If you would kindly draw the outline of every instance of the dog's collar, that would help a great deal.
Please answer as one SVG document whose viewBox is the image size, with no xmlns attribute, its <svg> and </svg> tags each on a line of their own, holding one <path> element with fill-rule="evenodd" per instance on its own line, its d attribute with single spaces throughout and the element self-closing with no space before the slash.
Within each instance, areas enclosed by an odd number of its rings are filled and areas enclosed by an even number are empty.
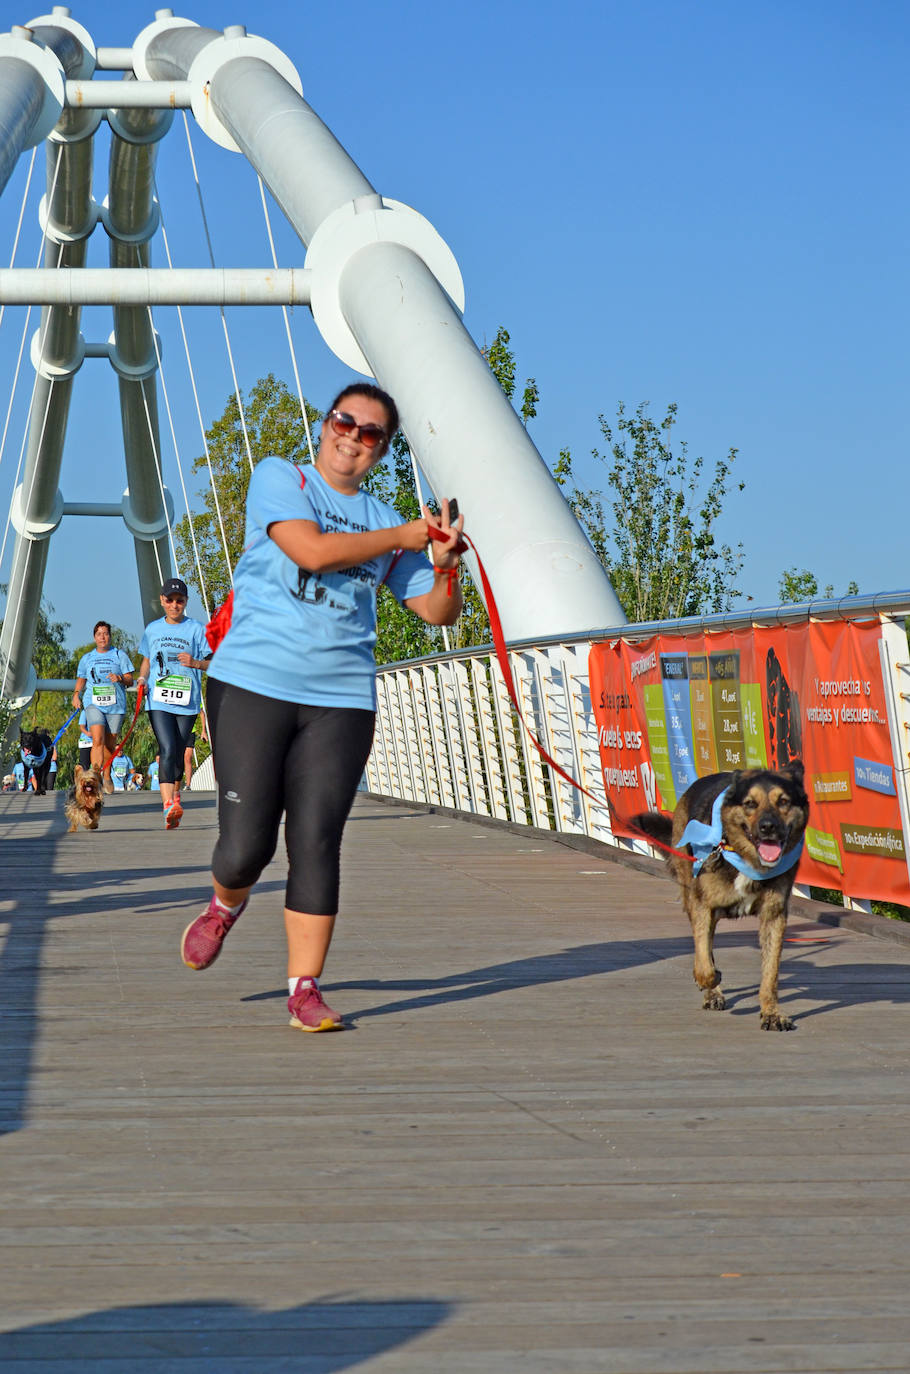
<svg viewBox="0 0 910 1374">
<path fill-rule="evenodd" d="M 693 819 L 689 821 L 679 841 L 679 846 L 689 845 L 695 857 L 693 872 L 696 877 L 710 856 L 716 853 L 741 873 L 754 881 L 763 882 L 774 878 L 788 871 L 798 863 L 803 849 L 803 838 L 793 849 L 782 855 L 781 859 L 772 867 L 756 870 L 739 855 L 725 845 L 721 813 L 727 790 L 715 797 L 710 825 Z"/>
<path fill-rule="evenodd" d="M 47 755 L 47 747 L 45 744 L 40 755 L 27 754 L 24 749 L 20 748 L 20 753 L 23 763 L 27 764 L 31 767 L 40 766 L 44 761 Z"/>
</svg>

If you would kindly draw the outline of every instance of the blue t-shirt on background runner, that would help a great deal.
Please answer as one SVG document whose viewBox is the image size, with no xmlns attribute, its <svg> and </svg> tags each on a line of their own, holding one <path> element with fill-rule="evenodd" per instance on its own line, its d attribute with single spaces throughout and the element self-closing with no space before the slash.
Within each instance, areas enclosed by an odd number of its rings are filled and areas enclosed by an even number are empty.
<svg viewBox="0 0 910 1374">
<path fill-rule="evenodd" d="M 147 771 L 147 775 L 149 780 L 149 790 L 160 790 L 159 773 L 159 765 L 157 761 L 153 761 L 150 765 Z"/>
<path fill-rule="evenodd" d="M 312 574 L 290 560 L 267 534 L 269 523 L 297 519 L 312 521 L 324 532 L 352 533 L 395 527 L 405 523 L 395 509 L 364 490 L 350 496 L 333 489 L 311 465 L 300 467 L 275 456 L 260 461 L 251 478 L 246 505 L 246 547 L 235 569 L 232 625 L 210 665 L 209 676 L 256 693 L 302 704 L 375 709 L 376 591 L 384 580 L 400 603 L 431 590 L 434 582 L 432 567 L 424 556 L 415 552 L 390 553 L 335 572 Z"/>
<path fill-rule="evenodd" d="M 126 782 L 133 771 L 133 764 L 130 758 L 124 754 L 116 756 L 111 764 L 110 771 L 111 778 L 115 791 L 121 792 L 126 790 Z"/>
<path fill-rule="evenodd" d="M 146 625 L 139 649 L 140 654 L 150 660 L 147 706 L 149 710 L 164 710 L 177 714 L 197 715 L 201 705 L 201 670 L 187 667 L 178 663 L 178 655 L 183 652 L 198 660 L 208 659 L 211 652 L 205 637 L 205 627 L 197 620 L 187 617 L 177 624 L 170 624 L 163 618 Z"/>
<path fill-rule="evenodd" d="M 80 750 L 92 748 L 92 738 L 87 725 L 84 709 L 80 714 L 78 719 L 78 723 L 80 731 L 78 742 L 78 749 Z"/>
<path fill-rule="evenodd" d="M 109 682 L 109 674 L 126 674 L 134 671 L 132 662 L 123 649 L 112 647 L 102 653 L 96 648 L 83 655 L 77 668 L 77 678 L 85 678 L 87 684 L 83 694 L 83 706 L 92 705 L 106 714 L 125 715 L 127 709 L 125 688 L 122 682 Z"/>
</svg>

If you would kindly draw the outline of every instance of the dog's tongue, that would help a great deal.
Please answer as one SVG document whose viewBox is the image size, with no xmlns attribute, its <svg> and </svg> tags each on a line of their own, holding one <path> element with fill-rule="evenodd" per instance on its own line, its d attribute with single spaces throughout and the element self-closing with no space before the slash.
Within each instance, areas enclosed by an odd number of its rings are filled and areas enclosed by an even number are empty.
<svg viewBox="0 0 910 1374">
<path fill-rule="evenodd" d="M 782 848 L 780 844 L 765 841 L 759 844 L 757 848 L 760 858 L 765 865 L 772 866 L 779 860 L 782 852 Z"/>
</svg>

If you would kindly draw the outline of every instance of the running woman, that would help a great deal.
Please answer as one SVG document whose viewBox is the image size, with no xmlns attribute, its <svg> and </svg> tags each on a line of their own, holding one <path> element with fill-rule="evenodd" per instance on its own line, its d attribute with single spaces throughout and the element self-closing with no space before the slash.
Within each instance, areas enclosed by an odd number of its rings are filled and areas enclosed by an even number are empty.
<svg viewBox="0 0 910 1374">
<path fill-rule="evenodd" d="M 112 646 L 110 622 L 98 621 L 93 630 L 95 649 L 87 652 L 80 660 L 72 703 L 74 709 L 82 706 L 91 740 L 91 765 L 101 770 L 104 791 L 109 794 L 114 790 L 107 765 L 117 747 L 117 737 L 127 710 L 126 689 L 133 684 L 133 665 L 124 650 Z"/>
<path fill-rule="evenodd" d="M 225 937 L 246 906 L 250 890 L 275 852 L 283 812 L 289 866 L 284 915 L 287 940 L 290 1025 L 309 1032 L 340 1029 L 343 1018 L 324 1002 L 319 984 L 338 912 L 340 849 L 343 829 L 372 745 L 375 709 L 376 590 L 384 582 L 398 600 L 431 625 L 453 625 L 463 605 L 456 575 L 461 518 L 451 526 L 447 500 L 437 521 L 424 506 L 422 518 L 403 525 L 397 512 L 360 486 L 365 477 L 385 455 L 399 422 L 394 400 L 371 383 L 345 387 L 328 408 L 315 465 L 298 466 L 278 457 L 263 458 L 252 475 L 246 505 L 246 547 L 234 573 L 233 623 L 214 655 L 209 673 L 207 706 L 219 798 L 219 837 L 213 857 L 213 895 L 206 909 L 184 932 L 180 952 L 187 967 L 203 970 L 216 960 Z M 434 565 L 426 560 L 431 524 L 437 524 L 446 538 L 434 544 Z"/>
</svg>

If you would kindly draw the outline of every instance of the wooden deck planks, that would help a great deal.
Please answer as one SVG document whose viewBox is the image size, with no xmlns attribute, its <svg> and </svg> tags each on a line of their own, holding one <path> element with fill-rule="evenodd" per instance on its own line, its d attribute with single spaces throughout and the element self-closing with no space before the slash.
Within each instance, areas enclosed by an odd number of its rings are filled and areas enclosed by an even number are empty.
<svg viewBox="0 0 910 1374">
<path fill-rule="evenodd" d="M 322 1372 L 611 1371 L 621 1374 L 908 1370 L 910 1248 L 909 945 L 817 923 L 809 910 L 791 920 L 781 999 L 799 1020 L 794 1035 L 758 1031 L 755 923 L 725 924 L 717 944 L 731 1011 L 705 1015 L 692 979 L 689 935 L 671 883 L 548 839 L 360 798 L 346 834 L 342 911 L 325 988 L 353 1028 L 341 1035 L 305 1036 L 286 1027 L 281 862 L 272 865 L 214 968 L 194 975 L 178 962 L 179 933 L 208 897 L 207 865 L 215 832 L 211 798 L 191 796 L 181 830 L 165 835 L 154 796 L 113 797 L 98 835 L 65 836 L 61 798 L 0 797 L 0 1012 L 0 1200 L 4 1277 L 0 1301 L 0 1366 L 5 1371 Z"/>
</svg>

